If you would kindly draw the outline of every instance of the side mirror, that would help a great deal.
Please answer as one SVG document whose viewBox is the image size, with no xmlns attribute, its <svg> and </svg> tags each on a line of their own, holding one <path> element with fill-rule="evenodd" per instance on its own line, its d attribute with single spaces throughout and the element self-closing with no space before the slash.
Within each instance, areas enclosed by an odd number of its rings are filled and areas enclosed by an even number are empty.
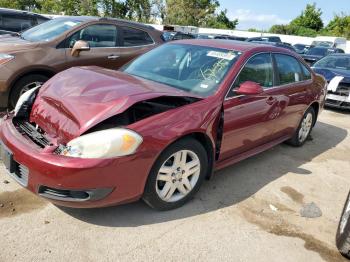
<svg viewBox="0 0 350 262">
<path fill-rule="evenodd" d="M 90 49 L 89 43 L 81 40 L 77 41 L 76 41 L 73 46 L 71 51 L 71 55 L 74 57 L 78 57 L 81 51 L 89 51 Z"/>
<path fill-rule="evenodd" d="M 242 95 L 257 95 L 263 93 L 263 89 L 260 84 L 252 81 L 247 81 L 243 83 L 242 83 L 236 92 L 237 94 Z"/>
</svg>

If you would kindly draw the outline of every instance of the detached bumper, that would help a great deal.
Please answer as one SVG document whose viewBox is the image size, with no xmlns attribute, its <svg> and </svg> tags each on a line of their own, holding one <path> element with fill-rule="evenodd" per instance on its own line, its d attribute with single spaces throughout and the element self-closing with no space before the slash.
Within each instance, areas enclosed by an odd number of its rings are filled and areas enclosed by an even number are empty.
<svg viewBox="0 0 350 262">
<path fill-rule="evenodd" d="M 348 96 L 343 96 L 331 94 L 327 94 L 325 104 L 327 106 L 335 108 L 344 109 L 350 110 L 350 97 Z"/>
<path fill-rule="evenodd" d="M 14 178 L 23 186 L 34 193 L 46 198 L 57 204 L 72 207 L 99 207 L 115 205 L 133 201 L 139 199 L 142 195 L 147 177 L 153 163 L 153 157 L 141 152 L 132 156 L 112 159 L 88 159 L 74 158 L 56 155 L 53 153 L 49 153 L 21 135 L 14 126 L 11 119 L 6 119 L 2 124 L 0 128 L 0 139 L 8 152 L 10 152 L 14 164 L 11 168 L 11 176 Z"/>
</svg>

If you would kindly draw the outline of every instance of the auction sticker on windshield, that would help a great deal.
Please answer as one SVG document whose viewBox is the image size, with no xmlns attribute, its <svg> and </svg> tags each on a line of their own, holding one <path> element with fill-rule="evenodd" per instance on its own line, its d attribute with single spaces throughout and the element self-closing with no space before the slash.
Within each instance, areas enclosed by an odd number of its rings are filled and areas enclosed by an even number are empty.
<svg viewBox="0 0 350 262">
<path fill-rule="evenodd" d="M 209 51 L 207 54 L 207 56 L 213 57 L 221 59 L 229 60 L 230 61 L 234 59 L 237 55 L 235 53 L 229 52 L 212 51 Z"/>
</svg>

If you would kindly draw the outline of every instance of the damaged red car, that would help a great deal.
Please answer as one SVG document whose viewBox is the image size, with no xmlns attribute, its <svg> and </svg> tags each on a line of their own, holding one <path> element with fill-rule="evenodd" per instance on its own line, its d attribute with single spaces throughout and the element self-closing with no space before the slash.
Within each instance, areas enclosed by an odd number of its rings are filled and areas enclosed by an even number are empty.
<svg viewBox="0 0 350 262">
<path fill-rule="evenodd" d="M 215 40 L 184 40 L 163 45 L 141 56 L 117 72 L 96 67 L 72 68 L 56 75 L 42 86 L 31 89 L 21 96 L 14 111 L 8 114 L 2 121 L 0 132 L 2 159 L 11 176 L 27 189 L 59 205 L 74 207 L 95 207 L 110 206 L 142 199 L 153 208 L 163 210 L 177 208 L 192 198 L 199 189 L 204 179 L 210 177 L 214 171 L 256 154 L 285 141 L 294 146 L 302 146 L 307 139 L 324 104 L 326 83 L 322 77 L 312 72 L 299 56 L 285 49 L 242 42 Z"/>
</svg>

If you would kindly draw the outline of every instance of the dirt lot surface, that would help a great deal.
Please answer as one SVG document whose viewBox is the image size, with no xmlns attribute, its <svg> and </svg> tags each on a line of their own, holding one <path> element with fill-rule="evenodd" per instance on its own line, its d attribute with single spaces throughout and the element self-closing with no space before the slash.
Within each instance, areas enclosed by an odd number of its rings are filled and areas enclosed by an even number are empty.
<svg viewBox="0 0 350 262">
<path fill-rule="evenodd" d="M 59 208 L 21 188 L 6 173 L 1 163 L 0 170 L 0 261 L 174 261 L 309 261 L 346 261 L 337 253 L 334 241 L 337 225 L 344 201 L 350 186 L 350 114 L 324 110 L 313 132 L 313 140 L 307 142 L 303 148 L 293 148 L 286 145 L 281 145 L 261 154 L 218 172 L 212 180 L 206 181 L 194 200 L 182 208 L 168 212 L 155 212 L 141 202 L 118 207 L 86 210 Z M 306 218 L 299 215 L 302 207 L 313 202 L 323 213 L 319 218 Z"/>
</svg>

